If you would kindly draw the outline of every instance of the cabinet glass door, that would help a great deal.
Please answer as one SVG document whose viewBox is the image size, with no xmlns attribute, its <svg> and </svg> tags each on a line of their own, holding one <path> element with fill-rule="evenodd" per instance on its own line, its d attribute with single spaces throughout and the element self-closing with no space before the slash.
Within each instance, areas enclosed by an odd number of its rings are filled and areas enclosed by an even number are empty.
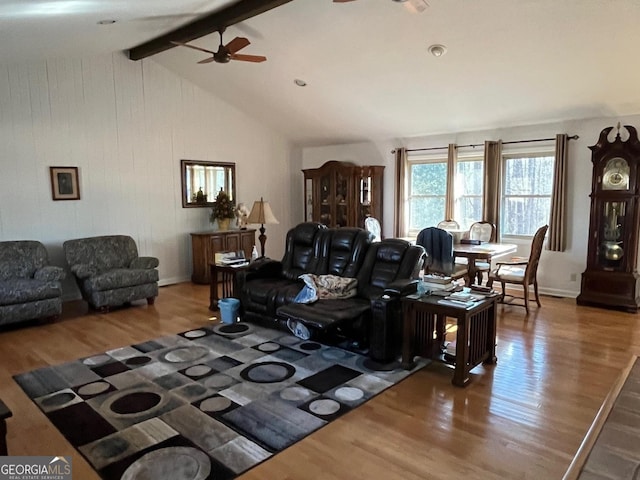
<svg viewBox="0 0 640 480">
<path fill-rule="evenodd" d="M 625 228 L 627 221 L 626 214 L 627 206 L 625 201 L 604 201 L 600 203 L 599 215 L 600 217 L 597 239 L 598 243 L 597 260 L 600 266 L 606 270 L 624 270 L 626 249 L 625 234 Z"/>
<path fill-rule="evenodd" d="M 313 179 L 307 178 L 305 181 L 305 217 L 306 221 L 310 222 L 314 221 L 314 215 L 313 217 L 314 212 L 313 205 Z"/>
<path fill-rule="evenodd" d="M 320 214 L 319 221 L 327 226 L 331 226 L 332 218 L 331 200 L 333 195 L 332 190 L 331 174 L 320 176 Z"/>
<path fill-rule="evenodd" d="M 349 194 L 348 183 L 349 179 L 340 171 L 336 171 L 336 185 L 335 206 L 336 215 L 335 222 L 335 227 L 343 227 L 349 225 L 348 212 L 348 206 Z"/>
</svg>

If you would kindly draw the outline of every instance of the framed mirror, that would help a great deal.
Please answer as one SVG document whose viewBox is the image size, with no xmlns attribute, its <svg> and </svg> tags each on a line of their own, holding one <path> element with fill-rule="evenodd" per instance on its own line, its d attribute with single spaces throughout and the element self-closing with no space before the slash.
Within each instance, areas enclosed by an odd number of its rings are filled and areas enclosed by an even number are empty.
<svg viewBox="0 0 640 480">
<path fill-rule="evenodd" d="M 183 160 L 181 162 L 182 196 L 182 205 L 184 208 L 205 207 L 211 207 L 215 200 L 217 193 L 222 189 L 229 194 L 231 200 L 235 200 L 235 163 L 227 162 L 217 162 L 194 160 Z"/>
</svg>

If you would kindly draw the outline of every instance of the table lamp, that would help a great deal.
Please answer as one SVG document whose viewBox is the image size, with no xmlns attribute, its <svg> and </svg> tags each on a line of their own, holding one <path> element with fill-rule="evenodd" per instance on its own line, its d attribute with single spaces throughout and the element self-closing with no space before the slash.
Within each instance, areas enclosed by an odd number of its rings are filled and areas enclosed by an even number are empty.
<svg viewBox="0 0 640 480">
<path fill-rule="evenodd" d="M 255 201 L 248 218 L 247 222 L 251 224 L 261 224 L 259 239 L 261 246 L 261 257 L 265 257 L 265 248 L 266 238 L 264 224 L 279 224 L 279 221 L 275 218 L 268 202 L 261 197 L 260 201 Z"/>
</svg>

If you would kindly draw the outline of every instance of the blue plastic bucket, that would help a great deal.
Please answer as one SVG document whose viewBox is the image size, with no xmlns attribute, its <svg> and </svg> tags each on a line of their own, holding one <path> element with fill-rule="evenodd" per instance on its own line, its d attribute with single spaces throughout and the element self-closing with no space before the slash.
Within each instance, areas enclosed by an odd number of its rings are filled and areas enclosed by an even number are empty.
<svg viewBox="0 0 640 480">
<path fill-rule="evenodd" d="M 229 324 L 235 323 L 238 319 L 240 307 L 240 300 L 233 298 L 224 298 L 218 301 L 218 305 L 220 310 L 222 323 Z"/>
</svg>

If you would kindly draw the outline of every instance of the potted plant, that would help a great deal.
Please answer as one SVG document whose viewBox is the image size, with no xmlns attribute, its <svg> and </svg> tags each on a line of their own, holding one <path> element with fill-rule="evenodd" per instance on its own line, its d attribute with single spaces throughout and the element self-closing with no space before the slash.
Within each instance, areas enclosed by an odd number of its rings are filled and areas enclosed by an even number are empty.
<svg viewBox="0 0 640 480">
<path fill-rule="evenodd" d="M 233 202 L 227 193 L 221 188 L 216 197 L 212 207 L 210 218 L 211 223 L 218 222 L 218 226 L 220 230 L 227 230 L 229 227 L 230 219 L 235 217 L 235 207 Z"/>
</svg>

